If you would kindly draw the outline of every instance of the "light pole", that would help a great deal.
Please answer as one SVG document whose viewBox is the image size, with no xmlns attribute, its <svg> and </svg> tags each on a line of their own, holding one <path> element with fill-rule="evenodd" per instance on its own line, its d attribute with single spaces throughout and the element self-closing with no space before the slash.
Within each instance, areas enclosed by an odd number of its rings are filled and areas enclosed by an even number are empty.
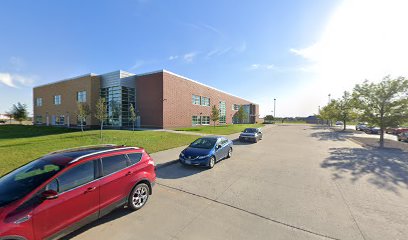
<svg viewBox="0 0 408 240">
<path fill-rule="evenodd" d="M 274 115 L 274 119 L 276 116 L 276 98 L 274 98 L 274 109 L 273 113 Z"/>
<path fill-rule="evenodd" d="M 330 105 L 331 98 L 331 94 L 328 94 L 328 102 Z"/>
</svg>

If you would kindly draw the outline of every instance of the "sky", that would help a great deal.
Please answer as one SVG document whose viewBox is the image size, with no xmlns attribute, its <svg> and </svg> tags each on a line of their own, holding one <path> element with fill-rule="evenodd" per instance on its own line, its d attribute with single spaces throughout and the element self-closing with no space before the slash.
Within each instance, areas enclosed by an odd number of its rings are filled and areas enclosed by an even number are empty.
<svg viewBox="0 0 408 240">
<path fill-rule="evenodd" d="M 273 114 L 276 98 L 276 117 L 305 116 L 316 114 L 319 106 L 327 105 L 329 93 L 332 98 L 338 98 L 346 90 L 351 91 L 353 86 L 367 79 L 376 82 L 386 75 L 408 77 L 408 31 L 406 16 L 408 1 L 404 0 L 290 0 L 286 1 L 270 0 L 242 1 L 224 0 L 190 1 L 128 0 L 124 1 L 84 0 L 55 1 L 1 0 L 0 5 L 0 113 L 9 110 L 13 104 L 19 102 L 26 104 L 32 114 L 32 87 L 88 73 L 102 74 L 120 69 L 136 74 L 165 69 L 260 104 L 260 115 Z"/>
</svg>

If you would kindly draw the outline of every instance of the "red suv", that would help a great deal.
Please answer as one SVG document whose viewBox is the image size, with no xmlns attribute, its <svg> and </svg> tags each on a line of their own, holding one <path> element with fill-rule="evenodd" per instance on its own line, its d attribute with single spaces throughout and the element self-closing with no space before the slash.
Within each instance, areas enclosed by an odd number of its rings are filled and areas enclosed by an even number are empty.
<svg viewBox="0 0 408 240">
<path fill-rule="evenodd" d="M 104 215 L 119 207 L 126 205 L 133 210 L 137 210 L 143 207 L 152 193 L 152 188 L 156 178 L 154 161 L 142 148 L 108 145 L 91 147 L 54 152 L 31 162 L 7 174 L 0 179 L 0 240 L 7 239 L 48 239 L 59 238 Z"/>
</svg>

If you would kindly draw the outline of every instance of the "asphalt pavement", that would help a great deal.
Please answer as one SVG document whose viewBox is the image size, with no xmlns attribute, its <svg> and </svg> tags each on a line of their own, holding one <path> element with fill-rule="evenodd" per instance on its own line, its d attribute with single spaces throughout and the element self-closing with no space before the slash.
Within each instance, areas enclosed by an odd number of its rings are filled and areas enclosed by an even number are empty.
<svg viewBox="0 0 408 240">
<path fill-rule="evenodd" d="M 264 139 L 256 144 L 237 142 L 234 146 L 233 157 L 220 162 L 212 169 L 183 166 L 176 162 L 172 164 L 162 164 L 176 159 L 181 148 L 151 155 L 160 160 L 154 192 L 146 206 L 137 212 L 131 212 L 126 209 L 120 209 L 72 234 L 68 238 L 79 239 L 257 239 L 408 239 L 408 153 L 394 150 L 366 149 L 355 143 L 343 138 L 337 138 L 334 132 L 319 127 L 307 125 L 281 125 L 264 129 Z"/>
</svg>

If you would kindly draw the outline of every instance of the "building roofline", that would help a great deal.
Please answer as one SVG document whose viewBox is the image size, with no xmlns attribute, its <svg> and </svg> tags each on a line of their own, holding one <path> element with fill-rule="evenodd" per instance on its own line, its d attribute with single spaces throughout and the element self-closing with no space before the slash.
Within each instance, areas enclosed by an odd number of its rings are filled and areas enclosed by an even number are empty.
<svg viewBox="0 0 408 240">
<path fill-rule="evenodd" d="M 160 70 L 159 70 L 141 74 L 135 75 L 138 76 L 142 76 L 154 74 L 164 72 L 162 73 L 167 73 L 172 75 L 183 79 L 203 86 L 217 91 L 240 99 L 255 104 L 254 102 L 243 98 L 232 94 L 216 88 L 202 83 L 189 78 L 172 72 L 168 70 L 164 69 Z"/>
<path fill-rule="evenodd" d="M 73 77 L 60 80 L 53 82 L 40 85 L 35 86 L 32 88 L 36 88 L 45 86 L 54 84 L 63 82 L 73 80 L 84 77 L 91 76 L 91 77 L 94 76 L 98 76 L 98 74 L 92 73 L 87 73 L 89 74 L 85 74 L 78 76 Z"/>
<path fill-rule="evenodd" d="M 165 69 L 160 69 L 162 70 L 158 70 L 145 73 L 138 74 L 132 75 L 138 77 L 155 74 L 160 73 L 167 73 L 172 75 L 183 79 L 200 85 L 217 91 L 245 101 L 247 101 L 251 103 L 256 104 L 255 102 L 251 101 L 235 95 L 216 88 L 202 83 L 189 78 L 181 75 L 177 74 Z M 86 74 L 61 80 L 45 84 L 39 85 L 32 88 L 36 88 L 50 85 L 67 81 L 73 80 L 84 77 L 91 76 L 100 76 L 105 74 L 101 74 L 89 73 L 87 74 Z M 133 73 L 121 70 L 116 70 L 118 71 L 108 72 L 111 73 L 121 71 L 126 72 L 131 74 Z"/>
</svg>

